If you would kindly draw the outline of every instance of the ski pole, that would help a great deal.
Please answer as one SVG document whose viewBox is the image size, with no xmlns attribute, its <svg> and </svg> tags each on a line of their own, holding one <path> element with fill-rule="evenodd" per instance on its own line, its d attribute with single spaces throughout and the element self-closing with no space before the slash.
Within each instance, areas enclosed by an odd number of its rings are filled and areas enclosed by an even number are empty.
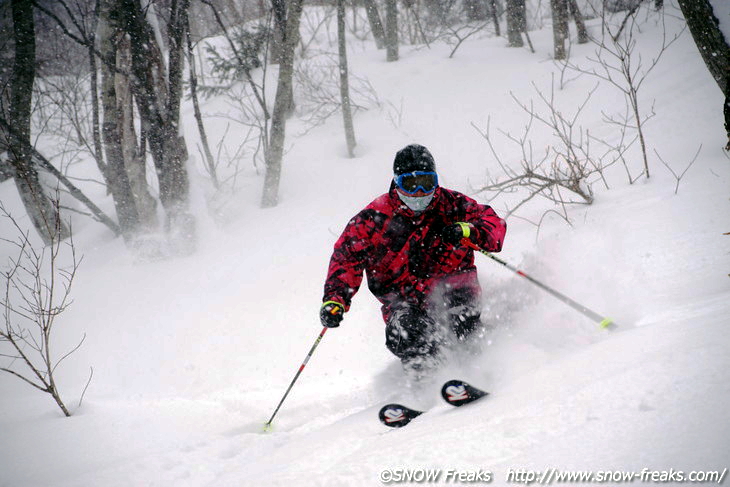
<svg viewBox="0 0 730 487">
<path fill-rule="evenodd" d="M 271 427 L 272 422 L 292 388 L 319 344 L 328 328 L 324 326 L 304 360 L 287 389 L 269 420 L 264 425 L 264 431 L 269 431 Z"/>
<path fill-rule="evenodd" d="M 599 324 L 599 328 L 613 330 L 618 327 L 611 318 L 604 317 L 559 292 L 544 284 L 489 252 L 482 249 L 467 239 L 463 239 L 463 243 L 474 250 L 479 252 L 497 262 L 520 276 L 525 278 L 542 289 Z"/>
</svg>

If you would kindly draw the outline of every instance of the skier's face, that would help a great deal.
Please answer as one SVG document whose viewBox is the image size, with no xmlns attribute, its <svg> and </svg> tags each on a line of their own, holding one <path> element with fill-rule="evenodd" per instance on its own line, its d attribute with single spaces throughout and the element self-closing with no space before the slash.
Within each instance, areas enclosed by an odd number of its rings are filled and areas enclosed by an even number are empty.
<svg viewBox="0 0 730 487">
<path fill-rule="evenodd" d="M 434 198 L 435 190 L 438 185 L 438 178 L 436 172 L 417 171 L 409 173 L 405 173 L 400 175 L 396 175 L 394 179 L 396 187 L 396 191 L 401 201 L 410 209 L 417 214 L 426 210 Z"/>
</svg>

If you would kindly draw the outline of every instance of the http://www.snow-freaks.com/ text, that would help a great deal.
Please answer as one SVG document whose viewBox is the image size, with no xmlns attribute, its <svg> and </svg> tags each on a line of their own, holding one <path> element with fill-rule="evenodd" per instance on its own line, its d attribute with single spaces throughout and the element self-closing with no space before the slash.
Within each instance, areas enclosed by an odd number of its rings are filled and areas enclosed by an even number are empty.
<svg viewBox="0 0 730 487">
<path fill-rule="evenodd" d="M 508 484 L 537 485 L 577 484 L 582 483 L 590 484 L 653 483 L 723 484 L 727 473 L 727 467 L 721 471 L 687 471 L 671 469 L 667 470 L 656 470 L 645 468 L 639 471 L 620 470 L 572 471 L 549 467 L 541 471 L 517 468 L 508 469 L 502 480 Z M 495 472 L 486 469 L 420 468 L 396 467 L 380 470 L 379 479 L 382 484 L 481 484 L 489 484 L 496 480 Z"/>
</svg>

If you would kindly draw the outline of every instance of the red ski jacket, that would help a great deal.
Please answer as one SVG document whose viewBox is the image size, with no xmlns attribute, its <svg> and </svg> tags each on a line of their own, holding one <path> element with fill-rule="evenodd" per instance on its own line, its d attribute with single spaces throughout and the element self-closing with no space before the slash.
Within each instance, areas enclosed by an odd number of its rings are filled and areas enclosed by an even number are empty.
<svg viewBox="0 0 730 487">
<path fill-rule="evenodd" d="M 472 287 L 478 296 L 479 290 L 473 250 L 462 245 L 452 245 L 442 239 L 443 228 L 460 221 L 473 224 L 472 239 L 480 248 L 492 252 L 500 251 L 506 231 L 506 224 L 490 206 L 480 204 L 461 193 L 440 187 L 436 188 L 433 201 L 425 211 L 417 215 L 401 202 L 392 183 L 390 191 L 378 197 L 349 221 L 344 231 L 335 244 L 324 288 L 324 301 L 335 301 L 345 305 L 345 310 L 349 310 L 352 298 L 361 285 L 364 271 L 367 276 L 369 289 L 382 304 L 383 317 L 387 320 L 393 305 L 406 304 L 427 308 L 429 295 L 442 283 L 457 287 Z"/>
</svg>

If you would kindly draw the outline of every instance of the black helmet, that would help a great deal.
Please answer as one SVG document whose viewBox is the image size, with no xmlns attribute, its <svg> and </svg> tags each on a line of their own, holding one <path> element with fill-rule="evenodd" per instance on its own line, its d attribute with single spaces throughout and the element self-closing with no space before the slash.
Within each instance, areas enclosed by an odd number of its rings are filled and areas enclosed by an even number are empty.
<svg viewBox="0 0 730 487">
<path fill-rule="evenodd" d="M 399 175 L 416 171 L 435 172 L 435 162 L 433 157 L 426 147 L 418 144 L 410 144 L 397 152 L 394 161 L 393 170 L 395 175 Z"/>
</svg>

